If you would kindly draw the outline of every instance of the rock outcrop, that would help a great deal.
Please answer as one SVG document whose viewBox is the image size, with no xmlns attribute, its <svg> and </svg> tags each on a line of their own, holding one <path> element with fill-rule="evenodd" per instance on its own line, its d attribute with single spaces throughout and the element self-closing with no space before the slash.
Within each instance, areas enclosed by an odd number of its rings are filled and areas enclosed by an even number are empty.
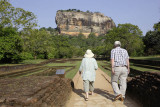
<svg viewBox="0 0 160 107">
<path fill-rule="evenodd" d="M 94 33 L 97 35 L 101 35 L 106 33 L 106 32 L 116 26 L 115 25 L 115 24 L 111 18 L 103 15 L 104 14 L 99 13 L 83 12 L 70 11 L 66 11 L 59 10 L 56 14 L 56 20 L 57 28 L 60 34 L 77 35 L 80 33 L 82 33 L 86 36 L 93 32 Z"/>
</svg>

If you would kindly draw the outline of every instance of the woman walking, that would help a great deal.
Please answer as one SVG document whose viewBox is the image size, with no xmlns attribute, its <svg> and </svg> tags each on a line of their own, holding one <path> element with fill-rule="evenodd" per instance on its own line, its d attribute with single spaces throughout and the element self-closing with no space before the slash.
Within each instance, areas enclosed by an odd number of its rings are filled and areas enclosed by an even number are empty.
<svg viewBox="0 0 160 107">
<path fill-rule="evenodd" d="M 93 95 L 94 87 L 94 83 L 96 74 L 95 70 L 99 69 L 98 68 L 97 62 L 96 62 L 95 58 L 93 58 L 94 55 L 91 50 L 88 49 L 85 54 L 83 59 L 82 60 L 81 66 L 80 66 L 79 70 L 79 74 L 83 74 L 82 75 L 84 90 L 86 94 L 86 101 L 88 101 L 88 94 L 90 90 L 91 94 L 92 95 Z"/>
</svg>

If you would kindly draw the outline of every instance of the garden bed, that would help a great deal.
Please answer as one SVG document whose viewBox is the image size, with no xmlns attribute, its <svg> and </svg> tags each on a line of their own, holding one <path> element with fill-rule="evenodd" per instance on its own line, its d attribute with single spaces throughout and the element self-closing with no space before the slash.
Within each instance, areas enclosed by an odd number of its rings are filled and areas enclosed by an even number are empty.
<svg viewBox="0 0 160 107">
<path fill-rule="evenodd" d="M 31 107 L 39 107 L 43 105 L 45 105 L 45 107 L 56 106 L 64 106 L 66 101 L 69 97 L 70 93 L 72 89 L 70 83 L 71 85 L 71 81 L 70 79 L 60 78 L 57 76 L 31 76 L 27 77 L 15 79 L 13 78 L 4 79 L 0 79 L 0 84 L 1 82 L 0 89 L 0 106 L 12 106 L 16 107 L 20 106 Z"/>
<path fill-rule="evenodd" d="M 127 93 L 134 98 L 138 100 L 142 103 L 144 107 L 156 107 L 160 106 L 160 101 L 159 103 L 160 95 L 159 97 L 160 93 L 160 72 L 141 72 L 141 73 L 133 78 L 129 81 L 128 80 L 127 89 Z"/>
</svg>

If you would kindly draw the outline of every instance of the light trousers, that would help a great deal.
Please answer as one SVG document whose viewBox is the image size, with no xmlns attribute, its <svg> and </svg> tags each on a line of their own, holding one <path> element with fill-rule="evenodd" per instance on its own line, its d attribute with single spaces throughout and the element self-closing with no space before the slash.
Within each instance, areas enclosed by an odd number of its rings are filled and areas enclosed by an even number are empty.
<svg viewBox="0 0 160 107">
<path fill-rule="evenodd" d="M 84 80 L 83 81 L 84 90 L 85 92 L 94 91 L 94 81 Z"/>
<path fill-rule="evenodd" d="M 122 95 L 125 99 L 125 95 L 127 86 L 127 81 L 126 80 L 128 76 L 128 71 L 127 67 L 116 67 L 114 68 L 115 74 L 112 74 L 111 78 L 111 82 L 112 86 L 115 96 L 120 95 L 118 94 L 122 94 Z M 120 88 L 118 85 L 118 80 L 119 82 Z"/>
</svg>

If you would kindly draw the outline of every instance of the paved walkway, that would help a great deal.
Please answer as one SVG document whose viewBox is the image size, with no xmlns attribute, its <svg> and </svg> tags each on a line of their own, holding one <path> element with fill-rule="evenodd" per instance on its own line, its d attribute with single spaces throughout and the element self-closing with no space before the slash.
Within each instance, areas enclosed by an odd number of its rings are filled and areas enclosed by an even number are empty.
<svg viewBox="0 0 160 107">
<path fill-rule="evenodd" d="M 83 81 L 80 75 L 77 73 L 73 80 L 75 85 L 75 89 L 72 93 L 70 100 L 67 102 L 66 107 L 140 107 L 137 103 L 127 96 L 124 102 L 118 101 L 113 101 L 114 96 L 113 95 L 113 91 L 110 82 L 110 77 L 106 74 L 100 69 L 99 68 L 96 72 L 96 76 L 95 87 L 94 95 L 89 95 L 89 100 L 87 101 L 85 101 L 85 94 L 83 90 Z"/>
</svg>

